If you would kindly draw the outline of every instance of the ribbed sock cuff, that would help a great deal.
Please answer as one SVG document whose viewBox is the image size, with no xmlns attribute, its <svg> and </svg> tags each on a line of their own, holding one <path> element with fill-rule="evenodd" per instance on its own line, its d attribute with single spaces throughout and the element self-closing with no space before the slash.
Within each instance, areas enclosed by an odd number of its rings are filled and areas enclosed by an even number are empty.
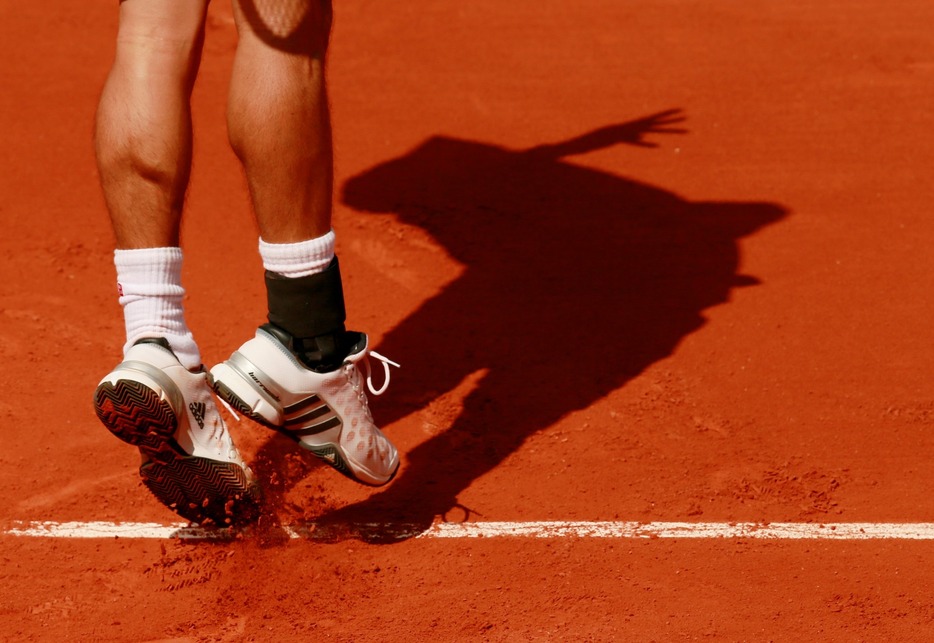
<svg viewBox="0 0 934 643">
<path fill-rule="evenodd" d="M 120 250 L 114 252 L 114 262 L 117 273 L 119 303 L 123 307 L 126 335 L 124 354 L 138 340 L 145 337 L 164 337 L 182 364 L 187 368 L 194 369 L 201 365 L 200 352 L 184 319 L 183 302 L 185 291 L 181 284 L 182 250 L 176 247 Z"/>
<path fill-rule="evenodd" d="M 329 266 L 335 254 L 335 234 L 333 229 L 326 234 L 316 238 L 294 243 L 269 243 L 259 238 L 259 251 L 265 270 L 289 278 L 296 278 L 308 276 L 322 272 Z"/>
</svg>

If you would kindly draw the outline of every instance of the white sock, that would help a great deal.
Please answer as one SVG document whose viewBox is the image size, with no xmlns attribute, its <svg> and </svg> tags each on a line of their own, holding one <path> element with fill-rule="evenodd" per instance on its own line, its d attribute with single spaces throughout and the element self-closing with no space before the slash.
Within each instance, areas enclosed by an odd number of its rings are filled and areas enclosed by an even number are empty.
<svg viewBox="0 0 934 643">
<path fill-rule="evenodd" d="M 333 229 L 326 234 L 316 238 L 294 243 L 269 243 L 259 238 L 259 252 L 265 269 L 289 278 L 295 278 L 307 276 L 323 272 L 328 266 L 335 256 L 335 234 Z"/>
<path fill-rule="evenodd" d="M 120 304 L 123 308 L 127 340 L 124 349 L 124 355 L 137 340 L 147 337 L 164 337 L 182 365 L 190 369 L 197 369 L 201 364 L 200 352 L 184 319 L 182 301 L 185 291 L 181 284 L 182 250 L 176 247 L 121 250 L 117 249 L 113 255 L 116 269 Z"/>
</svg>

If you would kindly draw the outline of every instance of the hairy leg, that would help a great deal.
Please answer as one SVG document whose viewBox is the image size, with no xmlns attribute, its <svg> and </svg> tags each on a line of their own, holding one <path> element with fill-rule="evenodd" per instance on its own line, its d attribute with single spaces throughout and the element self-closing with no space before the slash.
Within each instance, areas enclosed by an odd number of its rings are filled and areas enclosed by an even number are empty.
<svg viewBox="0 0 934 643">
<path fill-rule="evenodd" d="M 102 187 L 119 249 L 178 246 L 180 219 L 191 168 L 192 138 L 190 96 L 199 65 L 208 0 L 121 0 L 115 60 L 104 87 L 97 114 L 95 144 Z"/>
<path fill-rule="evenodd" d="M 228 107 L 228 128 L 231 145 L 243 164 L 261 237 L 269 243 L 290 243 L 320 237 L 330 231 L 333 176 L 330 118 L 325 83 L 325 58 L 331 22 L 331 2 L 324 0 L 233 0 L 239 38 L 232 74 Z"/>
</svg>

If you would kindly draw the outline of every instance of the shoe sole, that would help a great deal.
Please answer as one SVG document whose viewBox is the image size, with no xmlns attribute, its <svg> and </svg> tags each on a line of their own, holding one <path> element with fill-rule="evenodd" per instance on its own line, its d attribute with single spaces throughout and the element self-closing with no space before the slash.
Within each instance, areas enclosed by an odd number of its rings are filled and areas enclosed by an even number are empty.
<svg viewBox="0 0 934 643">
<path fill-rule="evenodd" d="M 320 445 L 310 445 L 304 442 L 300 438 L 289 431 L 271 423 L 263 416 L 254 412 L 250 405 L 243 400 L 228 386 L 222 382 L 215 379 L 213 384 L 215 393 L 235 410 L 261 425 L 284 435 L 296 442 L 304 449 L 308 451 L 337 471 L 355 482 L 368 486 L 378 487 L 387 484 L 395 477 L 398 467 L 383 483 L 372 483 L 358 478 L 346 460 L 340 447 L 332 443 Z"/>
<path fill-rule="evenodd" d="M 259 516 L 260 495 L 257 487 L 250 483 L 243 469 L 235 463 L 218 461 L 185 453 L 174 438 L 178 425 L 178 419 L 170 404 L 155 391 L 144 384 L 133 380 L 100 383 L 95 393 L 95 409 L 98 417 L 107 429 L 121 440 L 138 447 L 149 460 L 141 466 L 139 472 L 143 482 L 158 500 L 187 520 L 203 525 L 210 523 L 221 526 L 250 521 Z"/>
</svg>

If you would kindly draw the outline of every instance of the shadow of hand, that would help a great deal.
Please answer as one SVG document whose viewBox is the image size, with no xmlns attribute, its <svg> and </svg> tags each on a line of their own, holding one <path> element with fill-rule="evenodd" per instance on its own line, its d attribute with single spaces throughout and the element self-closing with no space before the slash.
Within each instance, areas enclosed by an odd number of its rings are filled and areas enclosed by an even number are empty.
<svg viewBox="0 0 934 643">
<path fill-rule="evenodd" d="M 687 120 L 681 109 L 669 109 L 636 120 L 597 129 L 576 138 L 560 143 L 537 146 L 528 150 L 528 154 L 541 155 L 557 159 L 573 155 L 579 155 L 617 144 L 626 144 L 646 148 L 656 148 L 658 144 L 644 140 L 648 134 L 688 134 L 688 129 L 675 126 Z"/>
</svg>

